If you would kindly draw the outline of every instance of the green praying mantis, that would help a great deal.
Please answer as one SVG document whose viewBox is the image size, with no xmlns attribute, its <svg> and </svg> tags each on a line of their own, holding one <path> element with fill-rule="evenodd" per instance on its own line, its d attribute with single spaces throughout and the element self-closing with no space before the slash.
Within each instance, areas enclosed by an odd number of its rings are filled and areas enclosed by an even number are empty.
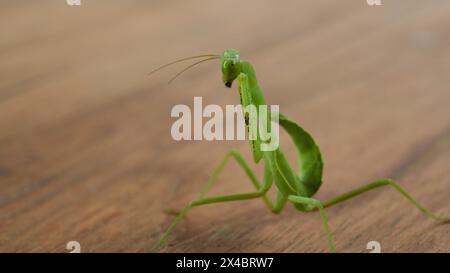
<svg viewBox="0 0 450 273">
<path fill-rule="evenodd" d="M 375 181 L 325 201 L 321 201 L 314 198 L 322 183 L 323 163 L 320 150 L 311 135 L 296 123 L 281 113 L 271 113 L 271 115 L 278 115 L 278 124 L 290 137 L 295 145 L 298 162 L 298 173 L 292 168 L 280 147 L 271 151 L 264 151 L 259 147 L 266 141 L 259 137 L 249 141 L 254 163 L 264 163 L 264 172 L 262 182 L 260 182 L 243 157 L 236 149 L 228 152 L 209 178 L 198 197 L 178 212 L 176 217 L 151 250 L 156 251 L 163 246 L 167 238 L 179 223 L 193 207 L 217 203 L 246 200 L 261 198 L 265 205 L 275 214 L 280 213 L 288 202 L 292 203 L 296 209 L 302 212 L 311 212 L 318 211 L 322 221 L 330 251 L 335 253 L 336 249 L 332 237 L 325 208 L 344 202 L 361 194 L 380 187 L 388 186 L 399 192 L 403 196 L 413 205 L 427 216 L 441 223 L 450 223 L 450 218 L 439 217 L 432 213 L 417 201 L 397 183 L 390 179 L 383 179 Z M 260 105 L 266 105 L 265 98 L 256 78 L 253 66 L 247 61 L 241 60 L 239 52 L 229 48 L 220 54 L 210 54 L 188 57 L 164 65 L 150 72 L 151 74 L 173 64 L 193 59 L 202 58 L 201 60 L 190 65 L 171 78 L 169 83 L 175 79 L 184 72 L 194 66 L 203 62 L 217 59 L 221 61 L 222 80 L 225 86 L 231 88 L 233 82 L 237 81 L 240 98 L 242 106 L 254 105 L 258 110 Z M 221 196 L 205 197 L 231 157 L 235 159 L 239 165 L 245 172 L 256 191 Z M 267 193 L 274 183 L 277 189 L 277 195 L 274 203 L 268 198 Z M 270 117 L 263 122 L 264 126 L 270 127 Z M 247 127 L 251 121 L 246 119 Z"/>
</svg>

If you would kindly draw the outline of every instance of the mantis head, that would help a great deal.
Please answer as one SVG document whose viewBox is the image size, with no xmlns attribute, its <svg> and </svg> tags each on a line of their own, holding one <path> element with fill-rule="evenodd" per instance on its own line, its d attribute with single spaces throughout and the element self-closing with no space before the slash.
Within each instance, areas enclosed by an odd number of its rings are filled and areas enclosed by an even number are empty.
<svg viewBox="0 0 450 273">
<path fill-rule="evenodd" d="M 182 62 L 194 59 L 201 59 L 190 65 L 185 68 L 179 72 L 168 81 L 169 84 L 186 71 L 195 66 L 201 63 L 212 60 L 220 59 L 221 61 L 222 78 L 223 82 L 226 86 L 230 88 L 232 86 L 232 82 L 237 78 L 240 73 L 241 68 L 239 63 L 241 63 L 238 51 L 233 49 L 229 49 L 224 51 L 220 55 L 216 54 L 206 54 L 188 57 L 176 60 L 172 62 L 163 65 L 155 69 L 148 74 L 150 75 L 160 70 L 172 65 Z"/>
<path fill-rule="evenodd" d="M 231 88 L 232 84 L 233 81 L 237 78 L 240 73 L 240 65 L 239 67 L 240 61 L 239 52 L 236 50 L 232 49 L 228 49 L 223 52 L 220 56 L 222 63 L 221 67 L 222 73 L 222 79 L 224 84 L 229 88 Z"/>
</svg>

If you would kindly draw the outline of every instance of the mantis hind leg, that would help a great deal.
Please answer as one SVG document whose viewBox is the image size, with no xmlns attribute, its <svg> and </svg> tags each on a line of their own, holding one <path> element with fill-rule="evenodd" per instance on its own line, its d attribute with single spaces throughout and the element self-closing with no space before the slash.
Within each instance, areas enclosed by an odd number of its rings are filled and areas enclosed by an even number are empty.
<svg viewBox="0 0 450 273">
<path fill-rule="evenodd" d="M 444 224 L 450 223 L 450 218 L 446 218 L 438 216 L 432 213 L 422 205 L 407 192 L 396 182 L 390 179 L 385 179 L 376 181 L 355 189 L 324 202 L 323 203 L 324 208 L 329 207 L 345 201 L 355 197 L 361 194 L 380 187 L 386 186 L 390 186 L 398 192 L 407 199 L 407 200 L 424 214 L 434 220 L 440 223 L 446 223 Z"/>
<path fill-rule="evenodd" d="M 267 207 L 274 213 L 279 213 L 284 207 L 287 201 L 287 197 L 278 192 L 276 203 L 274 205 L 266 195 L 273 182 L 269 168 L 265 165 L 263 185 L 260 183 L 253 172 L 239 152 L 235 150 L 230 150 L 216 168 L 201 191 L 197 199 L 191 202 L 184 208 L 178 212 L 176 217 L 168 228 L 151 250 L 153 252 L 158 250 L 164 243 L 167 238 L 172 232 L 180 221 L 184 218 L 190 209 L 196 206 L 233 201 L 248 200 L 258 198 L 262 198 Z M 218 176 L 222 171 L 228 161 L 231 157 L 235 158 L 239 165 L 243 168 L 250 180 L 257 190 L 256 192 L 244 193 L 212 197 L 206 198 L 204 197 L 212 187 L 216 181 Z"/>
<path fill-rule="evenodd" d="M 290 201 L 294 203 L 303 205 L 303 211 L 307 211 L 307 212 L 319 209 L 320 214 L 324 227 L 325 232 L 327 237 L 328 243 L 329 248 L 331 252 L 336 252 L 335 246 L 333 241 L 331 232 L 329 227 L 328 218 L 323 205 L 319 200 L 312 198 L 305 197 L 299 196 L 291 195 L 288 197 L 289 201 Z"/>
<path fill-rule="evenodd" d="M 315 199 L 298 196 L 289 196 L 289 200 L 297 204 L 303 204 L 303 210 L 307 212 L 315 211 L 319 210 L 328 239 L 329 247 L 334 253 L 335 249 L 328 223 L 328 218 L 324 210 L 324 208 L 330 207 L 339 203 L 346 201 L 371 190 L 385 186 L 390 186 L 407 199 L 407 200 L 424 214 L 439 223 L 446 224 L 450 223 L 450 218 L 445 218 L 432 213 L 422 205 L 398 184 L 394 181 L 389 179 L 381 179 L 373 182 L 340 195 L 324 202 Z"/>
</svg>

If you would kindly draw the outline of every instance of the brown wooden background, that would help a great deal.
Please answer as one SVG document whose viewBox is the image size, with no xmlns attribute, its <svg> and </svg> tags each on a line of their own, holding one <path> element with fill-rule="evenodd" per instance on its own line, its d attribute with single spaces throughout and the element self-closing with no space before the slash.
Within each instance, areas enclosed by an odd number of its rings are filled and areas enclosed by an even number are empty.
<svg viewBox="0 0 450 273">
<path fill-rule="evenodd" d="M 165 81 L 183 66 L 149 77 L 145 76 L 153 68 L 175 58 L 201 53 L 218 53 L 227 48 L 239 49 L 243 57 L 254 64 L 269 103 L 280 105 L 281 110 L 309 130 L 321 146 L 325 163 L 325 180 L 318 198 L 325 199 L 378 178 L 393 177 L 435 213 L 450 215 L 450 104 L 450 2 L 446 0 L 385 0 L 382 7 L 369 7 L 364 0 L 333 1 L 321 0 L 295 1 L 110 1 L 82 0 L 82 7 L 68 7 L 64 0 L 34 1 L 0 1 L 0 252 L 67 252 L 64 245 L 71 240 L 80 241 L 83 252 L 143 252 L 148 250 L 172 219 L 162 209 L 181 207 L 194 198 L 213 169 L 230 148 L 238 148 L 250 160 L 247 142 L 175 142 L 170 135 L 172 106 L 182 103 L 192 105 L 194 96 L 203 96 L 204 104 L 235 104 L 239 101 L 236 89 L 227 89 L 221 83 L 218 62 L 205 64 L 187 73 L 169 87 Z M 290 206 L 279 216 L 271 214 L 259 200 L 213 205 L 194 210 L 175 232 L 166 251 L 324 252 L 328 249 L 318 214 L 300 214 Z M 367 242 L 377 240 L 385 252 L 450 252 L 450 226 L 437 225 L 422 215 L 391 189 L 381 189 L 328 210 L 338 251 L 365 252 Z M 230 163 L 212 194 L 235 193 L 253 189 L 236 163 Z M 284 150 L 294 160 L 292 144 L 282 139 Z"/>
</svg>

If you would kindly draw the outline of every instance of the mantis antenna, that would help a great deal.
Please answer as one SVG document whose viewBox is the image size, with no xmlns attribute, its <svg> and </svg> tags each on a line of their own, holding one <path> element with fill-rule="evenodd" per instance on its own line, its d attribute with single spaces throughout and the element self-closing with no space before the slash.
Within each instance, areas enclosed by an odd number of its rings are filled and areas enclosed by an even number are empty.
<svg viewBox="0 0 450 273">
<path fill-rule="evenodd" d="M 215 57 L 210 57 L 194 63 L 188 66 L 179 72 L 168 81 L 168 85 L 169 84 L 172 82 L 179 76 L 191 68 L 201 63 L 212 60 L 216 59 L 220 59 L 220 56 L 213 56 Z"/>
<path fill-rule="evenodd" d="M 152 74 L 165 68 L 171 65 L 188 60 L 195 59 L 195 58 L 210 57 L 217 57 L 221 56 L 218 54 L 202 54 L 204 55 L 199 55 L 182 58 L 171 62 L 163 65 L 155 69 L 148 73 L 148 75 L 152 75 Z"/>
<path fill-rule="evenodd" d="M 319 147 L 309 133 L 295 122 L 278 112 L 279 118 L 278 123 L 286 132 L 294 143 L 297 151 L 297 160 L 299 164 L 299 172 L 295 172 L 279 147 L 271 151 L 262 151 L 260 147 L 251 143 L 250 147 L 252 154 L 262 153 L 262 163 L 264 163 L 264 175 L 263 180 L 259 181 L 249 165 L 238 151 L 232 150 L 227 153 L 208 179 L 199 196 L 178 212 L 176 217 L 151 250 L 157 251 L 165 242 L 167 238 L 192 208 L 209 204 L 256 199 L 261 198 L 267 207 L 274 213 L 280 213 L 288 202 L 292 203 L 296 209 L 302 212 L 319 211 L 330 250 L 335 253 L 335 248 L 328 222 L 328 218 L 325 209 L 380 187 L 388 186 L 397 191 L 414 206 L 424 214 L 441 223 L 450 223 L 450 218 L 443 218 L 432 213 L 422 205 L 397 183 L 390 179 L 383 179 L 372 182 L 341 194 L 329 200 L 321 201 L 313 197 L 322 184 L 323 163 Z M 220 55 L 202 55 L 202 60 L 198 60 L 175 75 L 169 82 L 171 82 L 184 72 L 196 65 L 214 59 L 223 59 L 222 69 L 222 79 L 226 87 L 236 80 L 238 84 L 242 107 L 252 105 L 256 107 L 266 106 L 263 92 L 257 82 L 253 66 L 247 61 L 245 65 L 229 66 L 225 61 L 236 63 L 244 62 L 239 59 L 239 52 L 229 48 Z M 220 195 L 205 197 L 223 170 L 229 159 L 235 159 L 247 175 L 251 183 L 255 187 L 255 191 L 226 195 Z M 267 194 L 273 184 L 278 190 L 276 201 L 272 203 Z M 266 115 L 258 116 L 263 118 L 264 122 L 268 121 Z M 259 133 L 256 140 L 263 142 Z M 192 57 L 184 59 L 196 58 Z"/>
</svg>

